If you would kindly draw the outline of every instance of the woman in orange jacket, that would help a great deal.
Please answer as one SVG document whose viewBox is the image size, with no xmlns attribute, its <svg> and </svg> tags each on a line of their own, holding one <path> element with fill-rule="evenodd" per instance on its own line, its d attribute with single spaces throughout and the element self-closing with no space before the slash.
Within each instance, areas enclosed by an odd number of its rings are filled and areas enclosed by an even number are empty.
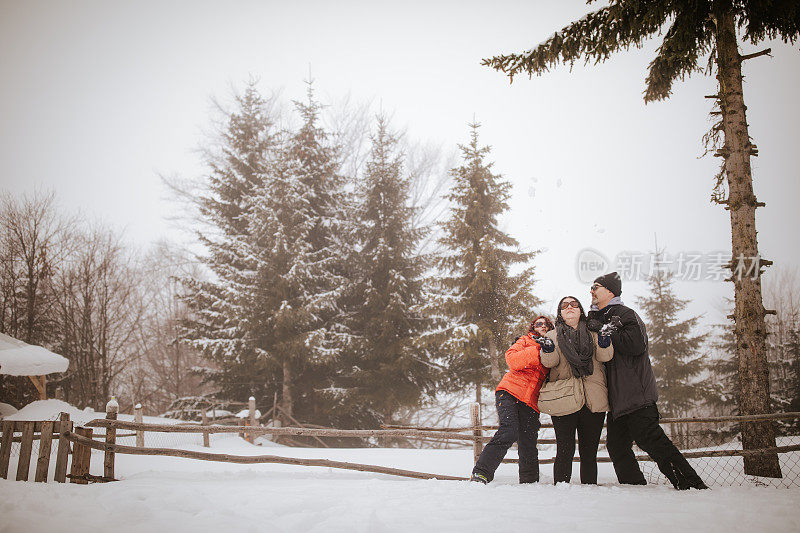
<svg viewBox="0 0 800 533">
<path fill-rule="evenodd" d="M 540 389 L 547 375 L 547 370 L 540 362 L 540 350 L 551 352 L 554 348 L 553 342 L 543 335 L 553 328 L 552 322 L 544 316 L 539 316 L 531 324 L 526 335 L 518 338 L 505 355 L 509 369 L 496 389 L 496 403 L 499 421 L 499 429 L 483 450 L 474 467 L 471 480 L 486 484 L 492 480 L 495 472 L 513 442 L 518 442 L 519 460 L 519 483 L 531 483 L 539 481 L 539 470 L 537 442 L 540 425 L 537 401 Z"/>
</svg>

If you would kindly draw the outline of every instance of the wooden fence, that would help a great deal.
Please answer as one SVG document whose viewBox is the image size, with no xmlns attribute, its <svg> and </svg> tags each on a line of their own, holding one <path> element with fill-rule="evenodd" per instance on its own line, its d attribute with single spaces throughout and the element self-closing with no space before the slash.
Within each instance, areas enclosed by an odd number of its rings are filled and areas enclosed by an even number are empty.
<svg viewBox="0 0 800 533">
<path fill-rule="evenodd" d="M 474 459 L 476 462 L 483 448 L 482 443 L 491 440 L 492 436 L 483 436 L 483 431 L 497 431 L 498 425 L 482 425 L 481 405 L 475 402 L 471 407 L 470 417 L 472 425 L 458 427 L 444 428 L 390 425 L 384 425 L 383 428 L 394 430 L 406 430 L 430 432 L 440 432 L 443 438 L 452 438 L 453 432 L 472 431 Z M 800 419 L 800 412 L 788 412 L 743 416 L 698 417 L 680 418 L 663 418 L 659 420 L 659 424 L 685 424 L 708 423 L 716 424 L 728 422 L 741 423 L 752 423 L 779 420 Z M 779 454 L 796 451 L 800 451 L 800 444 L 795 445 L 781 446 L 755 450 L 738 450 L 734 449 L 724 450 L 690 451 L 682 452 L 685 458 L 726 457 Z M 640 454 L 635 456 L 638 461 L 653 461 L 647 454 Z M 556 444 L 556 439 L 538 439 L 538 444 Z M 554 464 L 554 458 L 539 459 L 540 464 Z M 611 458 L 599 456 L 596 461 L 603 463 L 611 462 Z M 518 459 L 503 459 L 503 463 L 518 463 Z M 541 424 L 542 429 L 553 428 L 553 424 Z M 575 456 L 572 462 L 579 462 L 580 458 Z M 606 442 L 602 439 L 601 444 Z"/>
<path fill-rule="evenodd" d="M 68 476 L 74 483 L 115 480 L 115 457 L 117 453 L 139 455 L 158 455 L 245 464 L 264 463 L 276 463 L 346 469 L 425 479 L 464 480 L 468 478 L 397 469 L 381 466 L 317 459 L 300 459 L 272 455 L 242 456 L 165 448 L 148 448 L 144 446 L 146 432 L 169 433 L 202 433 L 204 446 L 209 447 L 211 434 L 238 433 L 249 436 L 251 440 L 258 435 L 286 436 L 354 438 L 383 437 L 401 437 L 411 439 L 455 440 L 473 443 L 474 459 L 480 455 L 484 443 L 492 437 L 483 435 L 484 431 L 496 430 L 497 426 L 483 425 L 479 403 L 471 407 L 471 426 L 450 428 L 395 426 L 366 430 L 348 430 L 306 427 L 270 427 L 257 425 L 254 414 L 254 409 L 250 409 L 250 426 L 230 426 L 202 423 L 167 425 L 142 423 L 140 405 L 134 422 L 118 421 L 116 402 L 109 402 L 106 419 L 97 419 L 73 430 L 73 424 L 63 412 L 60 421 L 41 421 L 33 422 L 3 421 L 0 442 L 0 477 L 7 477 L 12 442 L 19 441 L 21 445 L 16 480 L 24 481 L 28 479 L 33 441 L 38 438 L 40 442 L 35 481 L 47 481 L 52 439 L 57 439 L 59 444 L 54 480 L 63 483 Z M 661 424 L 721 423 L 725 422 L 748 423 L 800 418 L 800 413 L 780 413 L 763 415 L 673 419 L 661 419 Z M 686 458 L 745 456 L 763 454 L 778 454 L 800 450 L 800 444 L 755 450 L 716 450 L 683 452 Z M 102 476 L 91 476 L 90 472 L 91 449 L 104 451 L 104 467 Z M 136 446 L 119 445 L 116 441 L 117 437 L 136 435 Z M 93 428 L 105 428 L 103 442 L 93 439 Z M 71 473 L 66 474 L 70 443 L 73 443 Z M 554 444 L 556 439 L 540 439 L 540 443 Z M 540 459 L 540 464 L 551 464 L 555 459 Z M 641 461 L 651 461 L 647 455 L 640 455 L 636 458 Z M 598 462 L 610 462 L 608 457 L 598 457 Z M 544 424 L 542 428 L 552 428 L 552 424 Z M 519 462 L 514 459 L 506 459 L 508 463 Z M 125 429 L 130 433 L 117 433 Z M 22 433 L 17 440 L 16 432 Z"/>
<path fill-rule="evenodd" d="M 72 431 L 73 425 L 66 413 L 62 413 L 58 421 L 1 421 L 2 435 L 0 442 L 0 478 L 8 478 L 12 446 L 16 442 L 21 443 L 17 465 L 16 476 L 16 481 L 28 481 L 33 451 L 33 441 L 39 441 L 38 452 L 34 481 L 41 482 L 46 482 L 48 478 L 52 445 L 54 440 L 58 441 L 55 469 L 53 479 L 57 482 L 65 482 L 67 474 L 67 468 L 70 451 L 69 441 L 62 438 L 63 433 Z M 15 435 L 20 432 L 19 438 Z"/>
</svg>

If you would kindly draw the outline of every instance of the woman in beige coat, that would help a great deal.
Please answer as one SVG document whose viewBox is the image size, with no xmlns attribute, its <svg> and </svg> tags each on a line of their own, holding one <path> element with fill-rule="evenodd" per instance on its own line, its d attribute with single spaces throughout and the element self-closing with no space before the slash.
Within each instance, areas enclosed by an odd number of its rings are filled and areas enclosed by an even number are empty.
<svg viewBox="0 0 800 533">
<path fill-rule="evenodd" d="M 591 332 L 586 327 L 587 318 L 579 301 L 570 295 L 560 301 L 557 309 L 556 328 L 545 335 L 555 342 L 556 348 L 552 353 L 541 353 L 542 364 L 550 369 L 548 379 L 552 382 L 569 378 L 573 376 L 581 381 L 584 389 L 585 403 L 576 412 L 562 416 L 552 416 L 557 442 L 557 452 L 554 464 L 554 483 L 570 481 L 577 432 L 580 461 L 580 475 L 582 484 L 597 484 L 597 452 L 606 412 L 609 408 L 604 362 L 611 360 L 614 355 L 610 337 Z"/>
</svg>

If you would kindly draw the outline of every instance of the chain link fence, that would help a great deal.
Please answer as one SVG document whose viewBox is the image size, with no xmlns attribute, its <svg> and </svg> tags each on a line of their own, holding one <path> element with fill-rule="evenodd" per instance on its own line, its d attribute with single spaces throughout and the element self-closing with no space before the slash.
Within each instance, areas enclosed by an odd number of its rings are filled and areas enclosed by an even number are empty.
<svg viewBox="0 0 800 533">
<path fill-rule="evenodd" d="M 757 477 L 746 474 L 744 470 L 744 460 L 742 456 L 700 457 L 687 457 L 688 461 L 708 486 L 766 486 L 792 488 L 800 487 L 800 450 L 777 453 L 782 478 Z M 684 454 L 709 453 L 731 450 L 742 450 L 741 435 L 738 423 L 730 422 L 717 423 L 663 423 L 662 426 L 673 442 Z M 788 420 L 800 421 L 800 414 L 789 418 L 773 422 L 778 434 L 775 445 L 779 448 L 800 446 L 800 432 L 790 424 L 784 424 Z M 640 465 L 649 483 L 671 485 L 653 461 L 640 461 Z M 637 455 L 645 453 L 640 451 Z"/>
</svg>

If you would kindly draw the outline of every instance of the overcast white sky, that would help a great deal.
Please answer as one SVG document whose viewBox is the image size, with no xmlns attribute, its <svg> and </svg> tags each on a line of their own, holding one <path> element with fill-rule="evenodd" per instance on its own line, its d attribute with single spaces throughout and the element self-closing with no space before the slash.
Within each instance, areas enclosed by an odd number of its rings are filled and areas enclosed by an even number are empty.
<svg viewBox="0 0 800 533">
<path fill-rule="evenodd" d="M 473 115 L 482 123 L 481 141 L 491 146 L 495 168 L 514 184 L 514 197 L 504 226 L 525 248 L 546 250 L 536 258 L 538 292 L 552 308 L 559 297 L 572 292 L 587 303 L 588 285 L 577 280 L 574 261 L 583 247 L 599 249 L 611 260 L 622 251 L 651 251 L 655 234 L 668 253 L 730 251 L 729 212 L 708 202 L 719 160 L 709 157 L 698 160 L 712 102 L 702 97 L 715 92 L 715 78 L 699 75 L 676 85 L 670 100 L 645 106 L 642 97 L 646 69 L 660 40 L 618 55 L 604 64 L 561 68 L 532 80 L 520 78 L 510 86 L 506 77 L 479 64 L 483 57 L 528 49 L 589 10 L 584 1 L 338 1 L 254 2 L 156 1 L 119 2 L 0 0 L 0 188 L 20 195 L 37 187 L 54 189 L 65 209 L 77 209 L 125 229 L 130 240 L 143 245 L 162 237 L 181 238 L 166 219 L 176 213 L 158 174 L 194 176 L 203 172 L 195 151 L 209 122 L 212 95 L 224 100 L 251 75 L 259 76 L 264 93 L 280 88 L 286 98 L 302 98 L 310 69 L 322 102 L 337 100 L 348 93 L 359 100 L 378 101 L 413 138 L 441 143 L 447 150 L 466 140 Z M 761 253 L 779 265 L 800 265 L 798 240 L 800 189 L 800 100 L 800 54 L 796 47 L 769 42 L 775 56 L 745 62 L 745 95 L 751 134 L 761 153 L 752 160 L 756 195 L 768 205 L 756 213 Z M 719 322 L 722 298 L 733 294 L 730 282 L 678 282 L 678 295 L 693 300 L 687 312 L 707 314 L 706 323 Z M 629 304 L 646 290 L 644 283 L 625 283 L 623 297 Z M 742 53 L 758 50 L 745 44 Z"/>
</svg>

